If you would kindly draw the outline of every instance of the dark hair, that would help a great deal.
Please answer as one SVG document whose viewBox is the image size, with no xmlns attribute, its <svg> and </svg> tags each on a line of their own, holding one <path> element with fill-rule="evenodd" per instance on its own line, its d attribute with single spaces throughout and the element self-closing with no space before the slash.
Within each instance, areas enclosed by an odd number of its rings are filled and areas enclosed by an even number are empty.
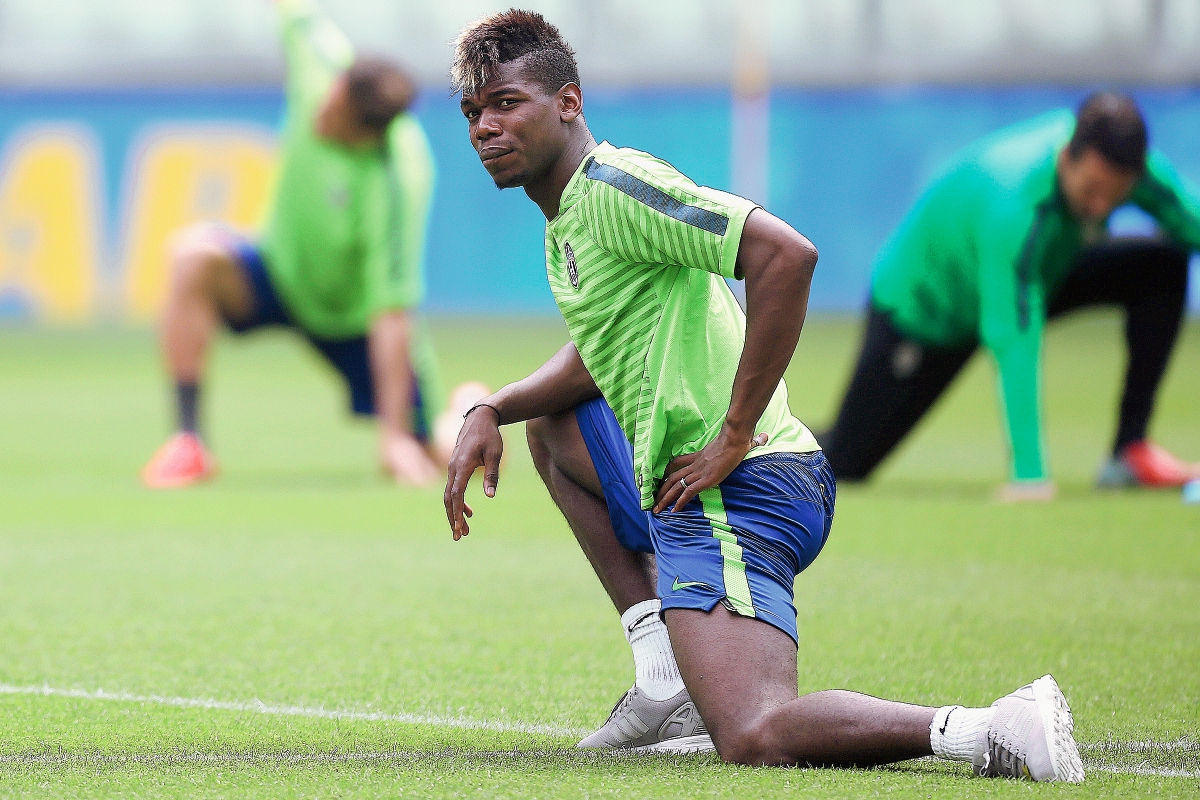
<svg viewBox="0 0 1200 800">
<path fill-rule="evenodd" d="M 478 19 L 464 28 L 454 43 L 455 52 L 451 73 L 453 89 L 467 96 L 475 94 L 482 86 L 495 77 L 499 65 L 525 57 L 525 72 L 548 92 L 553 93 L 570 83 L 580 84 L 574 51 L 556 28 L 539 13 L 515 9 Z"/>
<path fill-rule="evenodd" d="M 416 87 L 411 78 L 397 65 L 384 59 L 372 57 L 362 57 L 355 60 L 346 73 L 348 93 L 361 122 L 364 126 L 382 134 L 396 115 L 406 110 L 415 99 Z"/>
<path fill-rule="evenodd" d="M 1094 150 L 1113 166 L 1129 172 L 1140 172 L 1144 170 L 1148 141 L 1148 135 L 1145 121 L 1135 101 L 1126 95 L 1110 92 L 1098 92 L 1090 95 L 1079 108 L 1074 132 L 1068 146 L 1068 152 L 1072 158 L 1077 158 L 1088 149 Z"/>
</svg>

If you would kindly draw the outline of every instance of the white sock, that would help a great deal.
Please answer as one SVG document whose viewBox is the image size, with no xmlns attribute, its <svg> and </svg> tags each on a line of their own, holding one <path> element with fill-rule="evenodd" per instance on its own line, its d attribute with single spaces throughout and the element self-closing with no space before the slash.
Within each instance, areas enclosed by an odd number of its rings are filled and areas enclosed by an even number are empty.
<svg viewBox="0 0 1200 800">
<path fill-rule="evenodd" d="M 967 708 L 955 705 L 942 707 L 937 710 L 930 726 L 930 740 L 934 755 L 951 760 L 968 762 L 972 761 L 982 737 L 994 713 L 995 708 Z"/>
<path fill-rule="evenodd" d="M 635 604 L 622 614 L 621 621 L 633 653 L 635 664 L 635 685 L 652 700 L 666 700 L 685 688 L 673 653 L 667 629 L 660 616 L 661 606 L 660 600 L 654 599 Z"/>
</svg>

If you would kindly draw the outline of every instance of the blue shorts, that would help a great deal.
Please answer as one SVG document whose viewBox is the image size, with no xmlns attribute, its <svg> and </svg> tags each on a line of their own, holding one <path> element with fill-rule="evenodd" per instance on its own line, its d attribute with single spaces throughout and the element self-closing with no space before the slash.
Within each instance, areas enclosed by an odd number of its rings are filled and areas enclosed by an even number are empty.
<svg viewBox="0 0 1200 800">
<path fill-rule="evenodd" d="M 794 580 L 816 557 L 828 539 L 834 513 L 836 489 L 834 475 L 823 453 L 775 453 L 746 459 L 719 486 L 704 491 L 681 511 L 656 514 L 640 509 L 640 493 L 634 479 L 632 447 L 604 399 L 598 397 L 575 408 L 577 422 L 598 474 L 617 539 L 629 550 L 655 553 L 658 572 L 658 592 L 663 609 L 686 608 L 710 611 L 719 601 L 738 614 L 763 619 L 797 640 L 796 613 L 793 603 Z"/>
<path fill-rule="evenodd" d="M 259 249 L 251 243 L 240 240 L 233 245 L 233 252 L 252 288 L 253 306 L 248 317 L 237 320 L 225 317 L 226 324 L 236 333 L 245 333 L 262 327 L 275 325 L 292 328 L 300 332 L 343 377 L 349 391 L 349 403 L 353 413 L 363 415 L 375 415 L 375 399 L 373 379 L 369 361 L 368 341 L 366 335 L 343 340 L 322 339 L 305 330 L 288 312 L 275 289 Z M 426 442 L 430 435 L 420 384 L 413 380 L 413 420 L 415 437 Z"/>
</svg>

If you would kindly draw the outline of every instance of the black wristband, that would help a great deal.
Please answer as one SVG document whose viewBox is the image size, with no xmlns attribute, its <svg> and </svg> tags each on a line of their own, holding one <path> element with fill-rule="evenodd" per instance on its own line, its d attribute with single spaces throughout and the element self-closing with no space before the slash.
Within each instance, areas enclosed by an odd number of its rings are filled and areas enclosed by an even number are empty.
<svg viewBox="0 0 1200 800">
<path fill-rule="evenodd" d="M 463 418 L 465 419 L 474 411 L 482 407 L 486 407 L 494 411 L 497 416 L 497 423 L 499 423 L 501 416 L 500 411 L 493 405 L 481 402 L 474 405 L 463 414 Z"/>
</svg>

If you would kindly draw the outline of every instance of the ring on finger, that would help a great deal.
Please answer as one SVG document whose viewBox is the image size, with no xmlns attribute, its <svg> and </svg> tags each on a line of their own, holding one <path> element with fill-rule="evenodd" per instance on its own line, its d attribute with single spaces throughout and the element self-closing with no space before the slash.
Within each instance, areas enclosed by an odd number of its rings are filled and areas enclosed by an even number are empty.
<svg viewBox="0 0 1200 800">
<path fill-rule="evenodd" d="M 679 481 L 679 483 L 682 488 L 686 490 L 686 489 L 688 485 L 685 478 L 681 477 Z"/>
</svg>

